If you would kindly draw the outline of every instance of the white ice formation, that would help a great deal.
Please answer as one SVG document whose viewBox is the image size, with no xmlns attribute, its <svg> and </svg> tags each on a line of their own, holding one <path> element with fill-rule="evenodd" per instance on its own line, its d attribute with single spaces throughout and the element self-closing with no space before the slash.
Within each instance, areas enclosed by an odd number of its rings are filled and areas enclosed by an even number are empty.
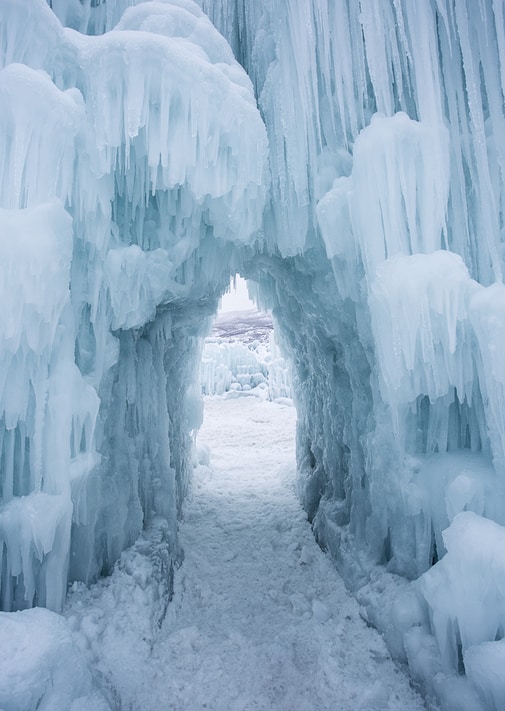
<svg viewBox="0 0 505 711">
<path fill-rule="evenodd" d="M 489 660 L 503 659 L 504 620 L 500 600 L 505 518 L 505 290 L 503 283 L 505 184 L 505 11 L 503 0 L 304 0 L 220 0 L 144 2 L 128 0 L 3 0 L 0 9 L 0 416 L 0 567 L 2 608 L 9 610 L 38 604 L 60 609 L 68 580 L 91 581 L 110 566 L 156 516 L 167 520 L 167 545 L 177 558 L 177 517 L 190 473 L 191 432 L 199 426 L 198 367 L 203 338 L 230 275 L 239 271 L 257 282 L 262 303 L 273 311 L 285 353 L 292 361 L 298 422 L 299 489 L 320 543 L 328 548 L 399 656 L 449 708 L 504 708 L 505 692 Z M 485 611 L 478 630 L 464 586 L 483 569 L 490 579 L 471 588 Z M 380 590 L 399 591 L 397 604 L 379 611 Z M 456 602 L 448 607 L 445 584 Z"/>
<path fill-rule="evenodd" d="M 83 657 L 82 652 L 74 643 L 65 618 L 41 607 L 13 614 L 0 612 L 0 623 L 4 640 L 0 652 L 2 675 L 0 682 L 0 705 L 6 711 L 11 711 L 39 709 L 43 711 L 66 709 L 70 711 L 110 711 L 111 706 L 99 690 L 94 686 L 92 676 Z"/>
<path fill-rule="evenodd" d="M 291 377 L 289 363 L 284 357 L 276 340 L 272 319 L 267 315 L 254 310 L 243 312 L 219 313 L 210 336 L 205 339 L 200 366 L 200 378 L 202 394 L 208 396 L 239 397 L 243 395 L 253 395 L 273 401 L 284 399 L 291 399 Z"/>
</svg>

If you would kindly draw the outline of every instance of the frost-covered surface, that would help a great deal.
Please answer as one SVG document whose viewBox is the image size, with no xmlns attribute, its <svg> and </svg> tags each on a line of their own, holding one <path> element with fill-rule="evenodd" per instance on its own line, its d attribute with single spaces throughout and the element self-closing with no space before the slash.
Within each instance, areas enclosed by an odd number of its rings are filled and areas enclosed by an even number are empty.
<svg viewBox="0 0 505 711">
<path fill-rule="evenodd" d="M 190 476 L 192 438 L 201 421 L 198 368 L 204 332 L 232 273 L 257 281 L 260 304 L 273 312 L 285 357 L 292 359 L 297 425 L 298 490 L 319 541 L 330 550 L 350 584 L 357 589 L 395 576 L 420 597 L 423 618 L 382 616 L 370 596 L 370 614 L 419 677 L 457 710 L 463 697 L 489 708 L 503 706 L 489 645 L 500 655 L 503 628 L 460 655 L 457 669 L 436 610 L 444 607 L 442 591 L 423 598 L 423 576 L 444 566 L 444 530 L 464 511 L 504 525 L 505 417 L 503 242 L 505 151 L 505 12 L 500 0 L 394 0 L 200 1 L 211 20 L 190 0 L 138 3 L 134 0 L 51 0 L 3 0 L 0 21 L 0 284 L 2 307 L 0 341 L 1 603 L 8 610 L 40 603 L 60 609 L 67 580 L 89 581 L 106 572 L 152 519 L 165 518 L 173 556 L 178 554 L 177 519 Z M 471 691 L 451 699 L 462 679 Z M 473 553 L 486 566 L 485 549 Z"/>
<path fill-rule="evenodd" d="M 258 395 L 273 400 L 291 397 L 290 372 L 288 363 L 283 357 L 276 341 L 271 317 L 256 310 L 220 313 L 213 325 L 212 332 L 205 340 L 200 367 L 200 376 L 203 395 L 216 395 L 245 393 Z"/>
</svg>

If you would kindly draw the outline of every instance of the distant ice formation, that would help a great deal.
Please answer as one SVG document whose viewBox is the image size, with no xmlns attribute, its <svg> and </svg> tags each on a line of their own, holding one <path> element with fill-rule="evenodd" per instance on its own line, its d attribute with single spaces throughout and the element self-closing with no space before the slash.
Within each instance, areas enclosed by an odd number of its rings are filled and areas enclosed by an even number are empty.
<svg viewBox="0 0 505 711">
<path fill-rule="evenodd" d="M 283 357 L 279 346 L 276 341 L 271 316 L 254 310 L 234 312 L 219 311 L 210 336 L 206 338 L 200 366 L 200 378 L 203 395 L 236 397 L 242 394 L 252 394 L 271 400 L 290 399 L 292 395 L 289 363 Z"/>
</svg>

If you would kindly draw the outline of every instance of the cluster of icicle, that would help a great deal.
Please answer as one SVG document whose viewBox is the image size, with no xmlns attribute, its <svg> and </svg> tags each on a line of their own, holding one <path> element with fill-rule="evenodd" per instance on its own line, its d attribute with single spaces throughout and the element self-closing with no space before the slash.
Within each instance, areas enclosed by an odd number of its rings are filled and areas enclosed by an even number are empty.
<svg viewBox="0 0 505 711">
<path fill-rule="evenodd" d="M 212 311 L 195 313 L 202 293 L 218 298 L 228 279 L 229 267 L 218 250 L 200 244 L 246 244 L 260 225 L 265 191 L 266 137 L 248 77 L 234 60 L 230 47 L 194 2 L 149 3 L 127 11 L 112 32 L 91 38 L 63 26 L 44 0 L 4 0 L 0 13 L 0 332 L 0 537 L 1 605 L 4 610 L 37 604 L 60 609 L 69 576 L 90 580 L 136 538 L 146 520 L 159 513 L 176 518 L 177 483 L 170 453 L 168 411 L 176 364 L 164 365 L 164 350 L 175 340 L 174 352 L 188 348 L 173 336 L 179 318 L 167 312 L 188 303 L 188 344 Z M 149 452 L 132 443 L 139 424 L 122 433 L 127 419 L 139 420 L 154 440 Z M 190 428 L 194 406 L 183 390 L 177 413 L 183 428 Z M 167 311 L 156 327 L 139 337 L 144 324 L 152 323 L 161 307 Z M 134 382 L 140 370 L 145 373 L 144 388 Z M 119 447 L 127 463 L 110 454 Z"/>
</svg>

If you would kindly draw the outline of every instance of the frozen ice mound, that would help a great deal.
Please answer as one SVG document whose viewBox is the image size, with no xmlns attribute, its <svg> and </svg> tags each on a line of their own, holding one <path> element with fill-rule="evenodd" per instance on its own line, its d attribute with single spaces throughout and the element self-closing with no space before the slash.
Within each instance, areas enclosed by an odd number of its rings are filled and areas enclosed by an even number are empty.
<svg viewBox="0 0 505 711">
<path fill-rule="evenodd" d="M 86 447 L 91 451 L 99 400 L 95 391 L 86 383 L 74 363 L 72 330 L 66 329 L 71 318 L 71 303 L 69 290 L 72 230 L 71 219 L 61 203 L 57 200 L 24 209 L 0 209 L 0 251 L 3 274 L 0 289 L 1 300 L 6 306 L 0 317 L 0 351 L 3 362 L 0 379 L 0 448 L 2 452 L 2 504 L 0 511 L 1 600 L 4 610 L 38 603 L 56 610 L 60 608 L 65 595 L 72 515 L 70 472 L 76 459 Z"/>
<path fill-rule="evenodd" d="M 415 401 L 421 392 L 433 402 L 449 393 L 451 388 L 455 388 L 461 401 L 471 401 L 475 374 L 471 348 L 467 307 L 471 292 L 478 286 L 470 280 L 466 267 L 458 254 L 440 250 L 427 254 L 392 257 L 378 266 L 370 289 L 369 306 L 379 368 L 379 379 L 383 400 L 390 405 L 396 418 L 399 408 Z"/>
<path fill-rule="evenodd" d="M 447 672 L 458 673 L 464 672 L 476 691 L 480 701 L 479 708 L 499 710 L 505 702 L 505 687 L 503 682 L 505 607 L 503 592 L 505 584 L 505 527 L 470 511 L 464 511 L 456 515 L 450 526 L 444 531 L 443 536 L 447 553 L 439 562 L 422 576 L 417 583 L 417 588 L 429 614 L 429 625 L 435 637 L 442 665 Z M 411 641 L 411 653 L 415 646 Z"/>
<path fill-rule="evenodd" d="M 2 605 L 4 609 L 28 606 L 38 603 L 54 610 L 60 609 L 66 593 L 67 573 L 66 567 L 68 558 L 72 504 L 67 497 L 36 492 L 26 496 L 14 498 L 0 510 L 0 535 L 3 543 L 0 558 L 3 572 L 2 589 Z"/>
<path fill-rule="evenodd" d="M 444 541 L 447 552 L 444 558 L 422 576 L 417 586 L 428 606 L 431 622 L 444 663 L 456 671 L 463 655 L 463 660 L 468 649 L 486 642 L 494 642 L 503 637 L 505 628 L 505 602 L 503 598 L 503 590 L 505 582 L 505 557 L 504 553 L 505 527 L 467 510 L 458 514 L 443 534 Z"/>
<path fill-rule="evenodd" d="M 81 652 L 73 642 L 70 631 L 64 618 L 42 607 L 15 613 L 0 613 L 0 631 L 2 638 L 0 653 L 0 706 L 5 711 L 82 711 L 92 709 L 98 711 L 110 711 L 111 707 L 94 685 L 91 673 Z"/>
<path fill-rule="evenodd" d="M 501 640 L 481 643 L 467 648 L 464 657 L 465 673 L 479 691 L 484 701 L 485 708 L 498 711 L 505 705 L 505 685 L 503 671 L 505 664 L 505 642 Z"/>
</svg>

